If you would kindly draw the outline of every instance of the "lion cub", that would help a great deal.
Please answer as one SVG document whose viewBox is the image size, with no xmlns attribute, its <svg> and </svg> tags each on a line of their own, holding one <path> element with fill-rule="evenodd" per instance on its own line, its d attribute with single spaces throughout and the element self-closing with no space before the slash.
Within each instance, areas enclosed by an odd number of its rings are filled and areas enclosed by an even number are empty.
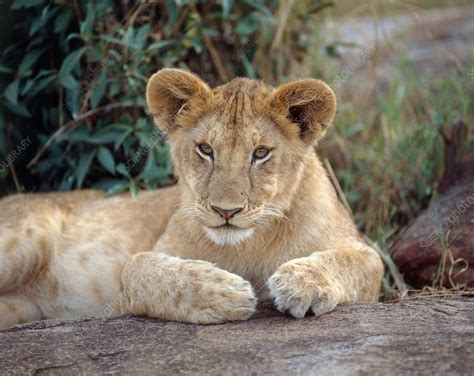
<svg viewBox="0 0 474 376">
<path fill-rule="evenodd" d="M 314 149 L 335 117 L 336 103 L 334 93 L 325 83 L 312 79 L 299 80 L 272 88 L 259 81 L 239 78 L 213 89 L 193 74 L 179 69 L 163 69 L 150 78 L 147 88 L 147 99 L 150 112 L 159 128 L 168 135 L 176 174 L 179 178 L 178 186 L 140 194 L 135 200 L 126 195 L 105 199 L 100 192 L 92 191 L 11 196 L 0 200 L 0 328 L 31 320 L 116 315 L 124 312 L 192 323 L 218 323 L 249 318 L 256 309 L 257 298 L 272 298 L 277 309 L 301 319 L 309 310 L 318 315 L 331 311 L 341 302 L 377 301 L 384 267 L 377 253 L 363 242 L 349 216 L 340 203 Z"/>
</svg>

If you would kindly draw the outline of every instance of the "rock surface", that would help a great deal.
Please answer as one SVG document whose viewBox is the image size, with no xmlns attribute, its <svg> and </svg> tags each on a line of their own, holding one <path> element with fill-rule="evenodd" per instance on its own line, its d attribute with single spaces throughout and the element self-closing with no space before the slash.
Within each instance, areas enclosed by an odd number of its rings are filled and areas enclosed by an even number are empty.
<svg viewBox="0 0 474 376">
<path fill-rule="evenodd" d="M 416 288 L 432 285 L 435 280 L 442 257 L 444 252 L 446 259 L 446 267 L 444 268 L 443 285 L 449 288 L 454 284 L 464 284 L 470 287 L 474 286 L 474 175 L 451 188 L 441 195 L 439 199 L 420 215 L 415 221 L 399 238 L 392 248 L 392 258 L 409 284 Z"/>
<path fill-rule="evenodd" d="M 212 326 L 201 326 L 134 317 L 126 317 L 72 321 L 52 320 L 28 324 L 0 332 L 0 371 L 1 375 L 26 374 L 141 374 L 198 374 L 215 375 L 306 374 L 315 375 L 378 374 L 469 374 L 474 368 L 474 301 L 439 300 L 435 301 L 415 301 L 390 304 L 353 304 L 341 306 L 334 312 L 318 318 L 310 317 L 298 320 L 278 314 L 268 307 L 262 307 L 254 319 L 244 322 L 236 322 Z"/>
</svg>

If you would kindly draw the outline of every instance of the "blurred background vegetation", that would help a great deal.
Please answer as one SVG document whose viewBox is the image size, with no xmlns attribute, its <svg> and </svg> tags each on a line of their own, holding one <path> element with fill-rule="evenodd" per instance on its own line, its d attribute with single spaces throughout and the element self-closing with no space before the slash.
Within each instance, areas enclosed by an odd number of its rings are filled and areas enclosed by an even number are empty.
<svg viewBox="0 0 474 376">
<path fill-rule="evenodd" d="M 144 95 L 147 78 L 161 67 L 180 67 L 190 69 L 214 85 L 238 76 L 260 78 L 273 85 L 298 77 L 313 76 L 334 83 L 341 78 L 340 48 L 363 51 L 363 47 L 343 40 L 328 42 L 321 26 L 328 17 L 333 20 L 355 10 L 358 1 L 281 0 L 164 1 L 18 0 L 0 2 L 0 86 L 3 94 L 0 99 L 0 160 L 5 161 L 26 140 L 29 146 L 14 157 L 14 162 L 0 166 L 0 194 L 98 187 L 110 195 L 128 191 L 134 196 L 140 189 L 152 189 L 174 181 L 166 143 L 147 116 Z M 461 150 L 474 150 L 472 125 L 474 82 L 459 65 L 440 77 L 422 79 L 411 65 L 409 59 L 402 59 L 388 81 L 367 88 L 361 86 L 369 80 L 356 81 L 349 78 L 341 85 L 333 85 L 340 99 L 336 125 L 323 144 L 320 152 L 339 183 L 360 229 L 384 247 L 398 230 L 409 222 L 436 197 L 445 166 L 443 136 L 455 123 L 467 128 Z M 398 9 L 383 2 L 371 2 L 357 15 L 380 14 L 380 6 L 388 14 L 396 13 Z M 374 66 L 374 53 L 366 56 L 361 69 L 369 77 Z M 428 1 L 429 7 L 446 6 L 446 1 Z"/>
<path fill-rule="evenodd" d="M 155 2 L 69 1 L 16 0 L 10 5 L 3 3 L 3 21 L 7 26 L 2 34 L 2 52 L 0 58 L 0 84 L 2 88 L 0 127 L 0 152 L 4 155 L 28 136 L 33 144 L 10 169 L 3 169 L 0 179 L 3 193 L 24 190 L 66 190 L 85 187 L 102 188 L 110 194 L 130 190 L 134 195 L 139 188 L 150 189 L 170 181 L 171 171 L 167 147 L 155 130 L 146 112 L 144 95 L 147 78 L 161 67 L 181 67 L 190 69 L 214 84 L 239 75 L 263 78 L 272 83 L 289 78 L 288 58 L 310 60 L 309 52 L 317 25 L 312 16 L 327 4 L 308 1 L 301 2 L 293 18 L 298 22 L 289 29 L 282 29 L 273 15 L 279 12 L 277 1 L 263 2 L 255 0 L 238 2 L 228 1 L 159 1 Z M 271 48 L 279 53 L 268 53 Z M 274 39 L 275 31 L 279 37 Z"/>
</svg>

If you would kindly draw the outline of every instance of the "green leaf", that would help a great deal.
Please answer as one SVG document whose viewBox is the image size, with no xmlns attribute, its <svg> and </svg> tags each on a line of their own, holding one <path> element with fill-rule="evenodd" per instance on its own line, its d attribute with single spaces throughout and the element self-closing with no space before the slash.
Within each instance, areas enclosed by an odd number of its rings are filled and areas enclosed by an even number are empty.
<svg viewBox="0 0 474 376">
<path fill-rule="evenodd" d="M 64 77 L 68 75 L 75 67 L 79 62 L 82 56 L 85 52 L 87 47 L 83 47 L 69 54 L 64 60 L 61 66 L 59 74 L 60 77 Z"/>
<path fill-rule="evenodd" d="M 134 39 L 134 28 L 130 26 L 123 37 L 123 44 L 127 46 L 128 47 L 132 47 L 132 46 Z"/>
<path fill-rule="evenodd" d="M 27 53 L 22 60 L 19 66 L 19 75 L 22 76 L 26 76 L 29 71 L 31 67 L 38 59 L 45 50 L 45 48 L 41 49 L 39 49 L 33 50 Z"/>
<path fill-rule="evenodd" d="M 248 77 L 252 79 L 256 79 L 257 77 L 256 73 L 251 63 L 245 54 L 242 54 L 241 58 L 245 69 L 246 75 Z"/>
<path fill-rule="evenodd" d="M 99 148 L 97 156 L 100 163 L 107 171 L 114 175 L 115 175 L 115 163 L 114 158 L 112 154 L 108 148 L 101 146 Z"/>
<path fill-rule="evenodd" d="M 0 64 L 0 74 L 4 74 L 13 73 L 14 71 L 14 70 L 4 65 Z"/>
<path fill-rule="evenodd" d="M 166 0 L 166 8 L 167 14 L 169 18 L 168 23 L 170 25 L 174 25 L 177 20 L 178 14 L 178 10 L 175 1 L 171 0 Z"/>
<path fill-rule="evenodd" d="M 79 127 L 72 131 L 67 133 L 65 133 L 58 138 L 59 141 L 66 141 L 79 144 L 85 142 L 89 140 L 90 136 L 89 132 L 87 128 L 83 126 L 79 126 Z"/>
<path fill-rule="evenodd" d="M 11 7 L 12 10 L 15 10 L 23 8 L 27 8 L 35 6 L 40 4 L 44 4 L 44 0 L 15 0 Z"/>
<path fill-rule="evenodd" d="M 124 132 L 117 138 L 116 139 L 114 143 L 114 151 L 117 151 L 122 144 L 133 131 L 133 128 L 131 127 Z"/>
<path fill-rule="evenodd" d="M 137 197 L 139 191 L 139 187 L 138 186 L 134 180 L 130 180 L 129 185 L 129 190 L 132 197 L 135 198 Z"/>
<path fill-rule="evenodd" d="M 34 78 L 32 79 L 28 79 L 25 84 L 22 90 L 21 89 L 21 94 L 22 96 L 26 94 L 33 86 L 36 79 Z"/>
<path fill-rule="evenodd" d="M 220 38 L 220 32 L 218 29 L 211 27 L 206 27 L 208 28 L 204 28 L 203 31 L 208 36 L 212 38 L 216 38 L 216 39 Z"/>
<path fill-rule="evenodd" d="M 106 42 L 114 44 L 123 45 L 125 44 L 119 39 L 106 35 L 101 34 L 100 36 L 99 34 L 99 39 Z"/>
<path fill-rule="evenodd" d="M 101 130 L 105 132 L 121 130 L 122 131 L 124 131 L 128 129 L 133 128 L 133 126 L 127 123 L 112 123 L 102 128 Z"/>
<path fill-rule="evenodd" d="M 35 84 L 28 93 L 26 93 L 27 97 L 32 97 L 41 91 L 46 88 L 57 79 L 57 75 L 55 73 L 51 73 L 51 74 L 37 81 Z M 37 79 L 41 74 L 37 76 Z"/>
<path fill-rule="evenodd" d="M 230 14 L 231 9 L 233 5 L 233 0 L 221 0 L 223 17 L 226 18 L 228 18 Z"/>
<path fill-rule="evenodd" d="M 187 35 L 182 39 L 183 43 L 192 45 L 197 54 L 201 54 L 203 50 L 203 46 L 201 38 L 200 38 L 196 36 L 191 36 Z"/>
<path fill-rule="evenodd" d="M 74 39 L 81 39 L 80 34 L 76 33 L 72 33 L 68 34 L 68 35 L 66 39 L 66 42 L 68 42 Z"/>
<path fill-rule="evenodd" d="M 117 180 L 117 182 L 107 189 L 105 193 L 106 197 L 108 197 L 124 192 L 129 188 L 129 184 L 128 180 L 121 180 L 123 181 Z"/>
<path fill-rule="evenodd" d="M 84 180 L 88 173 L 91 165 L 91 163 L 95 155 L 96 151 L 92 150 L 87 153 L 82 155 L 79 160 L 79 162 L 75 173 L 76 177 L 76 186 L 77 188 L 81 188 Z"/>
<path fill-rule="evenodd" d="M 259 25 L 258 20 L 255 15 L 254 13 L 240 19 L 237 24 L 235 28 L 235 32 L 242 38 L 247 38 L 258 31 L 259 29 Z"/>
<path fill-rule="evenodd" d="M 124 182 L 128 185 L 128 181 L 120 178 L 104 178 L 93 184 L 92 185 L 93 188 L 103 190 L 107 190 L 113 187 L 118 184 L 120 184 Z"/>
<path fill-rule="evenodd" d="M 50 3 L 49 5 L 48 5 L 42 10 L 41 15 L 40 17 L 36 17 L 31 24 L 29 34 L 30 37 L 34 35 L 36 32 L 45 27 L 46 23 L 54 16 L 58 13 L 60 9 L 59 7 L 51 9 Z"/>
<path fill-rule="evenodd" d="M 17 43 L 13 43 L 3 49 L 2 53 L 3 57 L 5 57 L 13 53 L 18 51 L 18 48 L 21 48 L 21 42 Z"/>
<path fill-rule="evenodd" d="M 113 97 L 120 93 L 121 88 L 119 83 L 115 82 L 112 82 L 109 87 L 109 91 L 108 95 L 111 97 Z"/>
<path fill-rule="evenodd" d="M 19 103 L 15 104 L 10 103 L 8 102 L 4 102 L 4 106 L 13 113 L 17 115 L 21 116 L 25 118 L 31 118 L 31 114 L 28 110 L 24 105 Z"/>
<path fill-rule="evenodd" d="M 142 49 L 147 37 L 150 30 L 150 24 L 146 23 L 148 24 L 144 24 L 138 31 L 135 40 L 136 47 L 139 51 L 140 50 Z"/>
<path fill-rule="evenodd" d="M 151 44 L 147 47 L 146 51 L 151 53 L 152 52 L 156 52 L 160 50 L 165 47 L 175 44 L 177 42 L 174 40 L 159 40 L 161 41 L 157 41 Z"/>
<path fill-rule="evenodd" d="M 103 97 L 107 87 L 107 77 L 105 71 L 102 71 L 97 81 L 97 82 L 92 91 L 91 100 L 91 106 L 92 108 L 96 108 L 100 101 Z"/>
<path fill-rule="evenodd" d="M 318 3 L 313 5 L 308 8 L 308 13 L 310 14 L 317 13 L 324 9 L 328 7 L 334 7 L 335 5 L 335 3 L 331 1 L 326 1 L 328 2 L 318 2 Z"/>
<path fill-rule="evenodd" d="M 82 38 L 87 40 L 92 33 L 95 20 L 95 13 L 94 4 L 90 2 L 87 2 L 86 18 L 80 25 L 80 33 Z"/>
<path fill-rule="evenodd" d="M 270 9 L 263 4 L 263 3 L 258 0 L 244 0 L 243 2 L 253 7 L 270 18 L 275 19 L 275 17 L 272 13 Z"/>
<path fill-rule="evenodd" d="M 68 74 L 68 75 L 60 77 L 60 83 L 66 88 L 72 90 L 77 90 L 80 86 L 76 79 L 70 74 Z"/>
<path fill-rule="evenodd" d="M 138 178 L 136 179 L 156 179 L 161 181 L 168 177 L 169 173 L 169 171 L 167 168 L 159 166 L 154 166 L 144 171 L 136 177 Z"/>
<path fill-rule="evenodd" d="M 65 31 L 70 23 L 74 13 L 71 9 L 67 9 L 61 13 L 56 19 L 54 25 L 54 32 L 58 33 L 62 31 Z"/>
<path fill-rule="evenodd" d="M 66 88 L 65 102 L 66 106 L 70 113 L 73 118 L 77 118 L 76 117 L 80 109 L 82 95 L 81 88 L 73 90 L 67 89 Z"/>
<path fill-rule="evenodd" d="M 101 130 L 91 137 L 88 141 L 89 142 L 95 144 L 106 144 L 114 142 L 120 134 L 120 131 L 116 130 L 109 130 L 107 131 Z"/>
<path fill-rule="evenodd" d="M 16 79 L 7 86 L 4 92 L 4 96 L 11 104 L 15 105 L 18 103 L 18 99 L 19 81 L 20 80 Z"/>
<path fill-rule="evenodd" d="M 0 137 L 0 155 L 6 155 L 7 153 L 7 142 L 6 137 Z M 5 124 L 5 122 L 4 117 L 2 113 L 0 113 L 0 132 L 4 132 Z"/>
<path fill-rule="evenodd" d="M 129 169 L 122 163 L 121 163 L 116 166 L 116 172 L 117 172 L 123 176 L 128 177 L 126 178 L 131 178 L 131 176 L 129 172 Z"/>
</svg>

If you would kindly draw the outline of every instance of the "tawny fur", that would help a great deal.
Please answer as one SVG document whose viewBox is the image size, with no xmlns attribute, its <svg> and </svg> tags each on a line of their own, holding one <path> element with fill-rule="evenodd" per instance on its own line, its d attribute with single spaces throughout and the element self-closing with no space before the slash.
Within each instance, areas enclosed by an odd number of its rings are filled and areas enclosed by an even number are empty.
<svg viewBox="0 0 474 376">
<path fill-rule="evenodd" d="M 150 78 L 147 90 L 147 99 L 150 111 L 159 127 L 168 135 L 176 174 L 179 178 L 178 186 L 142 193 L 135 200 L 126 195 L 105 199 L 100 192 L 94 191 L 9 196 L 0 201 L 0 328 L 28 321 L 50 318 L 74 318 L 115 315 L 128 312 L 136 314 L 194 323 L 214 323 L 246 319 L 255 311 L 257 299 L 272 298 L 278 309 L 302 318 L 309 310 L 318 315 L 334 310 L 338 303 L 356 301 L 376 301 L 384 268 L 377 253 L 363 242 L 349 216 L 340 203 L 314 148 L 334 118 L 336 103 L 332 90 L 323 82 L 310 79 L 291 82 L 274 89 L 254 80 L 236 79 L 213 90 L 197 77 L 182 70 L 164 69 Z M 231 227 L 221 227 L 226 222 L 211 206 L 227 209 L 242 208 L 229 222 Z M 253 150 L 263 146 L 272 150 L 265 161 L 252 160 Z M 196 146 L 204 143 L 212 147 L 213 157 L 202 156 Z"/>
</svg>

